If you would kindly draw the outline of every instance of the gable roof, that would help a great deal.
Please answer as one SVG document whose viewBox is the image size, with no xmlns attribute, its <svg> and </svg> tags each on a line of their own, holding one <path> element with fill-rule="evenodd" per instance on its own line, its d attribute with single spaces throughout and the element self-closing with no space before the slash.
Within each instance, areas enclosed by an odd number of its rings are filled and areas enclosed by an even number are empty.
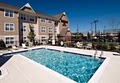
<svg viewBox="0 0 120 83">
<path fill-rule="evenodd" d="M 6 10 L 6 8 L 15 10 L 19 10 L 19 7 L 18 7 L 4 3 L 0 2 L 0 8 L 5 8 Z"/>
<path fill-rule="evenodd" d="M 25 8 L 25 7 L 30 8 L 33 12 L 34 14 L 35 12 L 32 7 L 31 7 L 29 3 L 27 3 L 22 7 L 19 9 L 21 10 Z"/>
<path fill-rule="evenodd" d="M 30 5 L 31 4 L 26 3 L 28 4 L 26 4 L 22 7 L 21 8 L 19 7 L 18 7 L 4 3 L 0 2 L 0 8 L 6 9 L 10 9 L 18 12 L 24 13 L 30 15 L 41 17 L 46 18 L 53 20 L 55 20 L 57 19 L 53 16 L 52 16 L 42 13 L 34 11 Z M 23 11 L 20 10 L 25 7 L 31 7 L 31 9 L 36 13 L 34 13 Z"/>
<path fill-rule="evenodd" d="M 67 16 L 65 12 L 63 12 L 54 16 L 58 21 L 61 20 L 62 17 L 65 16 L 66 16 L 67 21 L 68 20 Z"/>
<path fill-rule="evenodd" d="M 36 12 L 36 15 L 43 18 L 47 18 L 52 20 L 56 20 L 56 18 L 52 16 L 42 13 L 38 12 Z"/>
</svg>

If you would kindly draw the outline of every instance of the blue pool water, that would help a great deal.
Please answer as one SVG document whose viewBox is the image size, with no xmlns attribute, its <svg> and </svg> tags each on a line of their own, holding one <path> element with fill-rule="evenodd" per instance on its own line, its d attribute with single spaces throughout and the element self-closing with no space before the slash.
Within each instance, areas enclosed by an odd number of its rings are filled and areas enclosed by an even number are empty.
<svg viewBox="0 0 120 83">
<path fill-rule="evenodd" d="M 22 52 L 21 54 L 35 61 L 36 62 L 41 64 L 61 74 L 62 74 L 67 77 L 79 83 L 87 83 L 92 76 L 102 63 L 104 61 L 100 59 L 95 59 L 91 57 L 79 55 L 77 54 L 69 53 L 61 52 L 52 50 L 40 49 L 36 49 L 38 50 L 33 50 L 25 52 Z"/>
</svg>

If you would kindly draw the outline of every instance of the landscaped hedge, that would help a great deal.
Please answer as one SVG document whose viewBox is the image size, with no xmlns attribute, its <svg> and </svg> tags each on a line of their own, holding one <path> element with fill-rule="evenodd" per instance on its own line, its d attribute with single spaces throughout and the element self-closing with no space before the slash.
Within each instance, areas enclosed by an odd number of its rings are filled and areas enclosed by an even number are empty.
<svg viewBox="0 0 120 83">
<path fill-rule="evenodd" d="M 0 41 L 0 49 L 5 49 L 6 47 L 6 45 L 2 39 Z"/>
</svg>

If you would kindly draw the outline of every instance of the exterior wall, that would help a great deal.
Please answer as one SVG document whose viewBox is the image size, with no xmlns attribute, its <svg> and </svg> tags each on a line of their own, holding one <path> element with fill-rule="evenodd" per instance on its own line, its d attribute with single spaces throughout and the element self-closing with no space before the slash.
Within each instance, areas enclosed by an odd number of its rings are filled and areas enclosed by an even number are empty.
<svg viewBox="0 0 120 83">
<path fill-rule="evenodd" d="M 71 37 L 72 35 L 69 31 L 67 32 L 65 37 L 66 41 L 71 41 Z"/>
<path fill-rule="evenodd" d="M 19 24 L 18 19 L 19 15 L 17 11 L 16 13 L 14 10 L 14 17 L 13 18 L 5 17 L 4 16 L 4 9 L 0 9 L 0 39 L 3 39 L 4 36 L 15 36 L 15 41 L 19 41 L 19 37 L 18 39 L 19 33 Z M 14 25 L 14 31 L 5 31 L 4 28 L 4 23 L 13 23 Z M 16 44 L 19 45 L 19 44 L 20 43 Z"/>
<path fill-rule="evenodd" d="M 47 35 L 52 34 L 54 33 L 49 33 L 48 30 L 49 27 L 52 27 L 54 32 L 55 29 L 54 20 L 53 23 L 48 23 L 48 22 L 47 18 L 45 23 L 40 21 L 40 17 L 39 20 L 39 24 L 38 22 L 39 31 L 39 35 Z M 41 27 L 44 26 L 46 27 L 46 32 L 44 33 L 41 32 Z"/>
<path fill-rule="evenodd" d="M 68 21 L 66 21 L 67 19 L 64 15 L 62 19 L 62 20 L 59 21 L 57 25 L 55 25 L 55 21 L 53 20 L 52 19 L 52 23 L 48 23 L 49 21 L 50 20 L 46 18 L 46 22 L 45 23 L 40 20 L 42 18 L 38 17 L 35 13 L 34 15 L 34 11 L 33 11 L 29 8 L 24 7 L 19 13 L 14 11 L 14 16 L 13 18 L 5 17 L 4 16 L 4 9 L 0 9 L 0 39 L 6 40 L 5 39 L 5 37 L 14 37 L 15 41 L 16 42 L 12 45 L 20 45 L 22 42 L 24 37 L 26 37 L 26 39 L 29 33 L 29 26 L 31 23 L 34 28 L 35 33 L 36 37 L 34 38 L 38 41 L 41 41 L 41 37 L 45 36 L 47 40 L 49 40 L 47 39 L 51 36 L 52 38 L 50 39 L 55 40 L 55 36 L 56 38 L 58 33 L 59 34 L 61 32 L 62 28 L 68 28 Z M 14 25 L 14 31 L 5 31 L 4 28 L 4 23 L 13 23 Z M 26 14 L 26 20 L 21 20 L 21 14 Z M 30 21 L 30 16 L 35 16 L 35 21 L 33 22 Z M 42 26 L 46 27 L 46 32 L 41 32 L 41 28 Z M 20 30 L 24 27 L 22 26 L 26 26 L 26 31 L 22 31 Z M 49 28 L 52 28 L 52 32 L 49 32 Z M 65 26 L 64 27 L 64 22 L 67 25 Z M 56 28 L 56 33 L 55 31 Z M 27 40 L 28 42 L 28 39 Z"/>
<path fill-rule="evenodd" d="M 19 23 L 20 23 L 19 27 L 20 29 L 19 28 L 20 33 L 19 37 L 20 41 L 20 44 L 23 43 L 23 37 L 26 37 L 28 39 L 26 39 L 28 43 L 29 41 L 29 40 L 27 37 L 29 33 L 30 29 L 29 31 L 29 25 L 31 25 L 35 28 L 34 29 L 36 37 L 36 39 L 39 38 L 38 35 L 38 21 L 36 16 L 33 17 L 35 17 L 35 21 L 31 22 L 30 19 L 30 17 L 31 15 L 24 14 L 26 15 L 26 20 L 21 20 L 21 12 L 20 14 L 19 17 L 20 15 L 19 19 Z M 24 27 L 22 26 L 26 26 L 26 31 L 21 31 L 21 29 Z"/>
<path fill-rule="evenodd" d="M 31 12 L 29 13 L 34 13 L 31 9 L 27 8 L 23 8 L 25 9 L 22 11 Z"/>
<path fill-rule="evenodd" d="M 43 36 L 47 36 L 47 40 L 48 39 L 50 34 L 53 38 L 51 39 L 54 39 L 55 33 L 55 22 L 53 20 L 52 23 L 48 23 L 48 19 L 46 19 L 46 22 L 41 22 L 40 18 L 41 19 L 40 17 L 38 20 L 38 34 L 42 36 L 39 37 Z M 42 26 L 46 27 L 46 32 L 41 32 L 41 28 Z M 52 32 L 48 32 L 48 28 L 52 27 L 50 28 L 52 28 Z M 41 42 L 41 39 L 40 40 Z"/>
<path fill-rule="evenodd" d="M 56 31 L 56 35 L 59 34 L 60 34 L 59 27 L 60 24 L 58 23 L 55 27 Z"/>
<path fill-rule="evenodd" d="M 17 35 L 0 35 L 0 39 L 1 39 L 6 43 L 5 39 L 7 37 L 14 37 L 14 41 L 15 39 L 14 44 L 6 44 L 6 46 L 6 47 L 15 45 L 18 46 L 19 46 L 19 36 Z"/>
<path fill-rule="evenodd" d="M 64 22 L 60 22 L 59 25 L 59 31 L 62 32 L 60 31 L 64 28 L 68 28 L 68 23 L 66 23 L 66 26 L 63 26 Z"/>
</svg>

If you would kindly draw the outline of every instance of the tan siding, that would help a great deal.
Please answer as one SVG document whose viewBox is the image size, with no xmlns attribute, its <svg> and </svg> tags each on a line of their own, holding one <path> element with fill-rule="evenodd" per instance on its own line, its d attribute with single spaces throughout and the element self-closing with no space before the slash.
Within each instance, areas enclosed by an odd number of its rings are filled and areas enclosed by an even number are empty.
<svg viewBox="0 0 120 83">
<path fill-rule="evenodd" d="M 39 32 L 39 35 L 48 35 L 52 33 L 48 33 L 48 28 L 50 27 L 54 28 L 53 29 L 52 35 L 53 33 L 55 28 L 54 21 L 52 22 L 54 23 L 48 23 L 48 21 L 47 19 L 45 23 L 43 23 L 41 22 L 39 18 L 39 24 L 38 22 L 39 26 L 39 30 L 38 28 Z M 46 28 L 46 32 L 44 33 L 42 33 L 40 29 L 41 29 L 42 26 L 45 26 Z"/>
<path fill-rule="evenodd" d="M 66 23 L 66 26 L 63 26 L 64 22 L 60 22 L 59 25 L 59 31 L 62 32 L 60 31 L 64 28 L 68 28 L 68 23 Z"/>
<path fill-rule="evenodd" d="M 23 11 L 30 12 L 30 13 L 34 13 L 34 11 L 32 11 L 32 10 L 28 8 L 24 8 Z"/>
<path fill-rule="evenodd" d="M 16 11 L 14 14 L 14 18 L 10 18 L 4 17 L 4 10 L 1 10 L 0 8 L 0 35 L 19 35 L 19 29 L 18 24 L 19 26 L 18 19 L 18 13 Z M 10 23 L 14 23 L 15 31 L 5 31 L 4 28 L 4 24 L 5 22 Z"/>
</svg>

